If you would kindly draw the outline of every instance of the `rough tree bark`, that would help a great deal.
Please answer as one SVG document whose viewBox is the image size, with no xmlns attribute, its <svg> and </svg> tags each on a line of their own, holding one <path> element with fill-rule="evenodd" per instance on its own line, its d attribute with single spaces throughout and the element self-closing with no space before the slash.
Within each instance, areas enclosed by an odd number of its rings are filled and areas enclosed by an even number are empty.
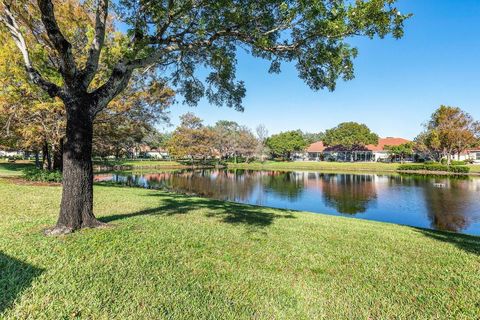
<svg viewBox="0 0 480 320">
<path fill-rule="evenodd" d="M 63 137 L 58 143 L 56 146 L 52 145 L 52 152 L 53 158 L 52 165 L 52 169 L 55 170 L 62 172 L 63 170 Z"/>
<path fill-rule="evenodd" d="M 35 168 L 37 169 L 41 169 L 40 164 L 39 156 L 39 152 L 37 151 L 35 151 Z"/>
<path fill-rule="evenodd" d="M 47 141 L 45 139 L 42 149 L 42 165 L 43 169 L 50 171 L 52 167 L 52 165 L 51 158 Z"/>
<path fill-rule="evenodd" d="M 100 226 L 104 224 L 95 218 L 93 211 L 93 176 L 92 153 L 93 129 L 93 117 L 91 111 L 95 103 L 89 99 L 82 99 L 72 103 L 66 103 L 67 116 L 66 137 L 63 147 L 63 187 L 60 214 L 56 226 L 52 229 L 46 231 L 47 234 L 52 235 L 69 233 L 81 228 L 91 228 Z"/>
</svg>

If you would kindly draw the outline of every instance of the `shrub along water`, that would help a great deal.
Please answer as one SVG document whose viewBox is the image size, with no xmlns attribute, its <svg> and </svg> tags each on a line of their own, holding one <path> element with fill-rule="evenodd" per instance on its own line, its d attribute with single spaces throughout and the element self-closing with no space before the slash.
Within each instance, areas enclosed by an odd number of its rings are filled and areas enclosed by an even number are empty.
<svg viewBox="0 0 480 320">
<path fill-rule="evenodd" d="M 465 173 L 469 173 L 470 169 L 469 167 L 461 165 L 453 165 L 449 166 L 436 163 L 431 163 L 433 164 L 427 163 L 423 164 L 408 164 L 400 165 L 398 168 L 399 171 L 433 171 L 440 172 Z"/>
</svg>

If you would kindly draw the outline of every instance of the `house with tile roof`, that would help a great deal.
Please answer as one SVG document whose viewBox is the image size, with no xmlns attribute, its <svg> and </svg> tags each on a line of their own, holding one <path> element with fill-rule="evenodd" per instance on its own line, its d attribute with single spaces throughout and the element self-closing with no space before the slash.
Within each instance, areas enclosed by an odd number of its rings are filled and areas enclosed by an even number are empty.
<svg viewBox="0 0 480 320">
<path fill-rule="evenodd" d="M 151 148 L 150 146 L 146 145 L 141 145 L 134 149 L 134 156 L 136 157 L 143 156 L 147 158 L 158 159 L 166 159 L 170 156 L 167 150 L 163 148 L 159 147 L 160 148 Z"/>
<path fill-rule="evenodd" d="M 331 160 L 338 161 L 350 162 L 359 161 L 387 161 L 391 158 L 386 146 L 397 146 L 411 141 L 401 138 L 388 137 L 386 138 L 380 138 L 377 145 L 358 146 L 353 148 L 347 148 L 341 145 L 333 146 L 325 146 L 322 141 L 315 142 L 308 146 L 306 151 L 308 156 L 308 159 L 314 161 L 324 161 L 322 160 L 331 161 Z"/>
<path fill-rule="evenodd" d="M 463 152 L 459 155 L 454 156 L 454 160 L 466 161 L 470 161 L 474 163 L 475 164 L 480 164 L 480 147 L 476 147 L 478 148 L 472 148 L 467 150 Z"/>
</svg>

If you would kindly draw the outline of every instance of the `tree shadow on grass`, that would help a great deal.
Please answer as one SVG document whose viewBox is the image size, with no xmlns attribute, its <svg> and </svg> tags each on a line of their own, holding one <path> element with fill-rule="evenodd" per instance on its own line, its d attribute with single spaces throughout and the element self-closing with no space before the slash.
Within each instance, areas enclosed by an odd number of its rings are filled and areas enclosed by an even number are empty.
<svg viewBox="0 0 480 320">
<path fill-rule="evenodd" d="M 13 303 L 24 290 L 32 283 L 33 279 L 39 276 L 43 271 L 43 269 L 37 268 L 0 252 L 0 315 L 4 313 L 7 308 L 11 307 Z"/>
<path fill-rule="evenodd" d="M 480 256 L 480 237 L 468 235 L 449 232 L 440 231 L 418 228 L 414 228 L 419 232 L 426 236 L 434 239 L 440 241 L 449 243 L 454 245 L 458 248 L 469 253 L 472 253 Z"/>
<path fill-rule="evenodd" d="M 158 197 L 161 202 L 160 206 L 131 213 L 108 216 L 99 218 L 103 222 L 109 222 L 138 216 L 149 215 L 162 215 L 167 216 L 192 213 L 195 211 L 205 209 L 207 217 L 214 217 L 221 218 L 222 222 L 233 224 L 243 224 L 256 227 L 265 227 L 273 223 L 275 219 L 284 218 L 295 218 L 291 211 L 285 210 L 265 208 L 257 206 L 240 204 L 236 203 L 188 196 L 177 194 L 150 194 L 149 196 Z"/>
<path fill-rule="evenodd" d="M 18 173 L 22 172 L 22 170 L 27 169 L 34 167 L 33 164 L 27 163 L 0 163 L 0 172 L 3 171 L 5 172 Z"/>
</svg>

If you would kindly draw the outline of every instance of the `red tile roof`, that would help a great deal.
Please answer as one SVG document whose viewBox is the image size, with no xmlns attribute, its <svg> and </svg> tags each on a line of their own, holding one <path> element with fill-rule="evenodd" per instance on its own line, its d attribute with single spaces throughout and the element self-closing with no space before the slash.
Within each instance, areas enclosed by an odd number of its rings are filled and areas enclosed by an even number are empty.
<svg viewBox="0 0 480 320">
<path fill-rule="evenodd" d="M 325 149 L 325 145 L 324 147 L 323 141 L 319 141 L 314 143 L 313 143 L 307 148 L 307 152 L 323 152 Z"/>
<path fill-rule="evenodd" d="M 401 138 L 388 137 L 386 138 L 380 138 L 377 145 L 368 145 L 366 146 L 368 150 L 373 151 L 383 151 L 385 150 L 385 146 L 397 146 L 406 143 L 410 142 L 409 140 Z"/>
<path fill-rule="evenodd" d="M 384 151 L 385 146 L 397 146 L 411 141 L 401 138 L 386 137 L 388 138 L 380 138 L 378 144 L 379 145 L 368 145 L 364 147 L 359 147 L 355 149 L 358 151 Z M 307 148 L 307 152 L 313 152 L 334 151 L 344 151 L 348 150 L 341 146 L 334 146 L 326 147 L 322 140 L 317 142 L 313 143 Z"/>
</svg>

